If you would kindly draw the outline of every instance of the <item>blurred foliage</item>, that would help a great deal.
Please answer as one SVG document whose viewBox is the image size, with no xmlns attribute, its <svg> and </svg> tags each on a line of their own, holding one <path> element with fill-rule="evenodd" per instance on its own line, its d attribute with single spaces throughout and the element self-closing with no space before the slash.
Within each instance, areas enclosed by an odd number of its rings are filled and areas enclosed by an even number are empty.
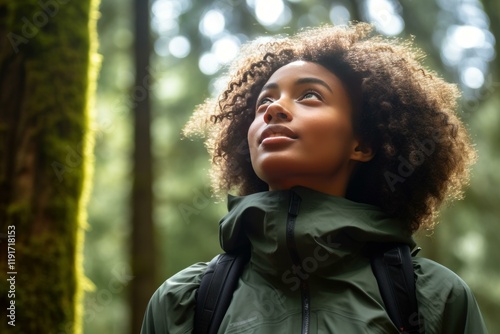
<svg viewBox="0 0 500 334">
<path fill-rule="evenodd" d="M 461 115 L 469 127 L 480 157 L 465 199 L 444 210 L 440 223 L 432 235 L 424 231 L 418 240 L 424 246 L 424 255 L 437 260 L 462 276 L 475 292 L 491 332 L 500 328 L 500 282 L 499 253 L 494 250 L 500 237 L 497 226 L 500 215 L 500 176 L 494 169 L 499 165 L 500 136 L 497 129 L 500 122 L 498 94 L 500 79 L 492 75 L 491 36 L 487 34 L 489 23 L 480 3 L 438 0 L 432 1 L 341 1 L 311 0 L 303 1 L 223 0 L 217 1 L 157 0 L 152 3 L 152 34 L 156 40 L 150 72 L 154 80 L 150 87 L 153 97 L 153 121 L 152 125 L 155 180 L 154 186 L 156 235 L 160 253 L 158 257 L 158 285 L 175 272 L 198 261 L 207 261 L 220 251 L 218 243 L 218 221 L 225 212 L 225 204 L 211 197 L 208 177 L 209 159 L 201 141 L 182 138 L 180 132 L 194 108 L 217 89 L 216 76 L 223 72 L 226 59 L 234 46 L 259 36 L 292 33 L 303 27 L 355 19 L 374 22 L 381 32 L 392 32 L 403 22 L 399 36 L 415 35 L 415 42 L 427 52 L 426 64 L 460 86 L 465 93 L 461 104 Z M 129 1 L 102 0 L 99 27 L 103 63 L 98 89 L 98 115 L 95 127 L 97 137 L 95 148 L 96 162 L 94 188 L 89 210 L 90 227 L 86 235 L 85 264 L 86 275 L 95 283 L 95 290 L 86 295 L 84 323 L 86 333 L 126 333 L 128 310 L 125 292 L 131 280 L 127 256 L 129 249 L 129 196 L 131 184 L 131 121 L 130 108 L 139 95 L 132 85 L 134 81 L 131 57 L 132 27 L 132 14 Z M 453 27 L 478 25 L 485 36 L 483 45 L 474 45 L 479 30 L 470 28 L 471 36 L 453 35 Z M 443 49 L 454 39 L 471 43 L 458 57 Z M 273 25 L 268 14 L 279 10 L 282 14 Z M 212 20 L 206 19 L 210 10 L 213 15 Z M 221 40 L 234 42 L 216 44 Z M 500 32 L 491 30 L 498 38 Z"/>
</svg>

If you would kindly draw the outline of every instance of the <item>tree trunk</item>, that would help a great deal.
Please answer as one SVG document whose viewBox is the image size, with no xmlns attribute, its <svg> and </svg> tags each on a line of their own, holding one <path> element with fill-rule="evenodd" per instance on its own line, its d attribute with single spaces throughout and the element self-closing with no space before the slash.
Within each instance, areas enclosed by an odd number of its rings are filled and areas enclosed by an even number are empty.
<svg viewBox="0 0 500 334">
<path fill-rule="evenodd" d="M 485 13 L 489 16 L 490 24 L 490 30 L 494 35 L 496 40 L 495 43 L 495 47 L 496 57 L 494 63 L 494 67 L 492 72 L 494 72 L 494 77 L 493 81 L 497 84 L 500 80 L 500 3 L 495 0 L 482 0 L 483 5 Z M 494 87 L 498 90 L 498 86 Z"/>
<path fill-rule="evenodd" d="M 135 43 L 134 47 L 135 67 L 135 84 L 131 95 L 133 99 L 134 131 L 133 179 L 132 200 L 132 242 L 131 253 L 132 269 L 134 278 L 131 285 L 131 320 L 130 328 L 132 333 L 139 333 L 147 304 L 155 286 L 155 254 L 152 212 L 153 208 L 152 183 L 153 178 L 152 171 L 151 141 L 150 126 L 151 121 L 150 100 L 151 78 L 149 72 L 150 44 L 149 2 L 145 0 L 134 0 L 135 26 Z"/>
<path fill-rule="evenodd" d="M 0 280 L 0 305 L 7 308 L 7 317 L 3 316 L 0 325 L 0 333 L 81 333 L 82 262 L 83 230 L 85 222 L 85 206 L 89 195 L 92 165 L 90 157 L 93 144 L 89 123 L 97 70 L 95 34 L 97 0 L 68 1 L 68 0 L 17 1 L 0 0 L 0 234 Z"/>
</svg>

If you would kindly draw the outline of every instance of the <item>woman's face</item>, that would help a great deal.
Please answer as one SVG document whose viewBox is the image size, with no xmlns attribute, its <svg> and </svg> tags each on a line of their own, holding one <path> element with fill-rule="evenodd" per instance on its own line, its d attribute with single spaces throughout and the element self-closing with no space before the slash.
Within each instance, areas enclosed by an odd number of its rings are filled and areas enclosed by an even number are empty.
<svg viewBox="0 0 500 334">
<path fill-rule="evenodd" d="M 360 144 L 353 131 L 351 102 L 347 93 L 338 77 L 321 65 L 311 62 L 295 61 L 280 68 L 272 75 L 264 86 L 257 100 L 255 111 L 255 118 L 248 131 L 248 137 L 252 166 L 258 176 L 269 185 L 270 190 L 286 189 L 299 185 L 334 195 L 343 196 L 352 170 L 357 161 L 368 161 L 371 157 L 371 151 L 360 149 Z"/>
</svg>

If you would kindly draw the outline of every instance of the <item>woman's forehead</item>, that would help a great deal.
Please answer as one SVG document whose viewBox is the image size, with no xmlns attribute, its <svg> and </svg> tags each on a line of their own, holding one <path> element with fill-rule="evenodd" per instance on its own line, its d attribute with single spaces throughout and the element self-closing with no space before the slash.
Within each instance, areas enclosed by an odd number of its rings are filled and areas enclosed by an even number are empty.
<svg viewBox="0 0 500 334">
<path fill-rule="evenodd" d="M 296 60 L 283 66 L 274 72 L 263 86 L 263 90 L 270 86 L 275 87 L 286 82 L 299 82 L 310 79 L 321 79 L 317 81 L 324 81 L 330 86 L 335 86 L 342 85 L 341 80 L 331 71 L 320 64 L 308 61 Z"/>
</svg>

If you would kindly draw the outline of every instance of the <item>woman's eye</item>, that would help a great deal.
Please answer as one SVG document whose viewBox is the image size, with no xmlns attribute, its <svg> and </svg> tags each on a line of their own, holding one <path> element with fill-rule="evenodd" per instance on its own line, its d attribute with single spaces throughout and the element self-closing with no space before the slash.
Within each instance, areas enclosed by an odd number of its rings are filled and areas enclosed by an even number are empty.
<svg viewBox="0 0 500 334">
<path fill-rule="evenodd" d="M 262 98 L 258 103 L 257 106 L 262 106 L 260 105 L 268 104 L 273 102 L 270 98 L 266 97 Z"/>
<path fill-rule="evenodd" d="M 308 92 L 304 94 L 301 99 L 304 100 L 310 99 L 321 100 L 321 96 L 318 93 L 314 92 Z"/>
</svg>

